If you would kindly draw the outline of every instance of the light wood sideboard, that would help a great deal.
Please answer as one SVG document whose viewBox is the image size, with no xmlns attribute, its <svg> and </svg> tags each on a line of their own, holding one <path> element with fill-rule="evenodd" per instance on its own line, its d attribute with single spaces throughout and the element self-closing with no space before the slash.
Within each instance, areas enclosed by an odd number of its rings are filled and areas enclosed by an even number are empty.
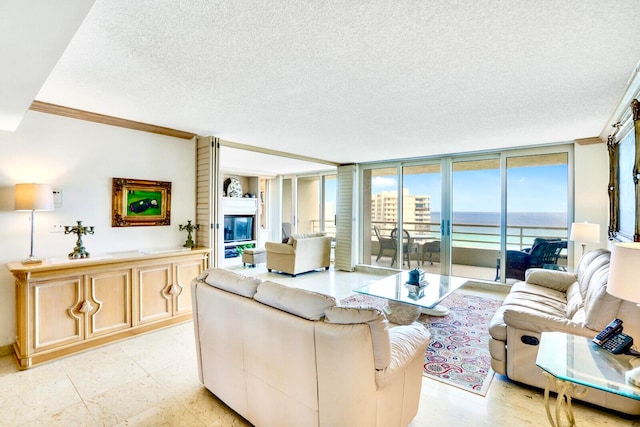
<svg viewBox="0 0 640 427">
<path fill-rule="evenodd" d="M 93 258 L 74 260 L 46 260 L 42 264 L 24 265 L 20 262 L 13 262 L 6 265 L 15 278 L 17 339 L 14 344 L 14 354 L 20 369 L 27 369 L 38 364 L 146 332 L 190 320 L 192 315 L 190 285 L 191 281 L 208 266 L 209 249 L 195 248 L 187 251 L 173 250 L 144 253 L 136 251 L 107 254 Z"/>
</svg>

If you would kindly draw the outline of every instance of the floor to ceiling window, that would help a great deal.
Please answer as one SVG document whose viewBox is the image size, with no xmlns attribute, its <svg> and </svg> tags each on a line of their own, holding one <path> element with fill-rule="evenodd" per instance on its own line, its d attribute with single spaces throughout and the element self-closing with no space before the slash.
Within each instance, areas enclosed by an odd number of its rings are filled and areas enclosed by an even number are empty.
<svg viewBox="0 0 640 427">
<path fill-rule="evenodd" d="M 472 156 L 463 156 L 364 166 L 362 170 L 362 261 L 366 264 L 407 269 L 419 266 L 427 271 L 486 280 L 504 280 L 499 267 L 507 250 L 520 250 L 530 246 L 536 237 L 562 239 L 566 242 L 570 211 L 569 159 L 570 145 L 534 151 L 522 150 Z M 402 238 L 393 230 L 397 228 L 402 230 Z"/>
<path fill-rule="evenodd" d="M 335 237 L 335 212 L 336 190 L 336 174 L 325 175 L 305 176 L 297 178 L 297 201 L 296 205 L 297 215 L 297 233 L 311 233 L 324 232 Z"/>
<path fill-rule="evenodd" d="M 402 180 L 403 192 L 402 196 L 403 242 L 403 258 L 407 260 L 405 266 L 409 268 L 423 265 L 425 269 L 432 270 L 442 260 L 441 253 L 442 240 L 441 235 L 440 221 L 442 209 L 441 196 L 442 183 L 441 174 L 441 163 L 410 165 L 402 167 Z M 411 264 L 412 260 L 416 264 Z"/>
<path fill-rule="evenodd" d="M 451 217 L 450 221 L 451 245 L 451 260 L 450 271 L 453 276 L 470 277 L 489 280 L 495 279 L 495 268 L 500 249 L 501 176 L 500 171 L 500 159 L 497 155 L 492 158 L 487 158 L 471 160 L 464 159 L 452 161 L 451 188 Z"/>
<path fill-rule="evenodd" d="M 287 237 L 291 234 L 297 232 L 296 225 L 296 214 L 295 210 L 297 194 L 294 192 L 295 186 L 295 179 L 288 177 L 290 178 L 283 178 L 282 181 L 281 208 L 282 218 L 281 217 L 282 227 L 282 233 L 283 237 Z"/>
<path fill-rule="evenodd" d="M 310 177 L 301 177 L 297 179 L 297 232 L 300 233 L 313 233 L 319 231 L 320 225 L 320 178 L 316 176 Z"/>
<path fill-rule="evenodd" d="M 561 240 L 561 245 L 547 247 L 555 254 L 541 254 L 541 258 L 549 256 L 555 259 L 553 264 L 567 265 L 567 229 L 571 212 L 569 202 L 569 157 L 567 152 L 562 153 L 534 154 L 506 157 L 506 227 L 505 231 L 506 245 L 506 257 L 501 257 L 500 264 L 506 266 L 498 272 L 503 280 L 523 277 L 510 270 L 515 259 L 513 252 L 529 251 L 536 239 Z M 545 267 L 534 259 L 530 256 L 531 267 Z"/>
<path fill-rule="evenodd" d="M 320 230 L 334 237 L 336 234 L 336 215 L 337 193 L 337 176 L 333 174 L 322 176 L 322 196 L 321 215 Z"/>
<path fill-rule="evenodd" d="M 363 245 L 364 263 L 387 267 L 397 265 L 397 245 L 392 241 L 391 232 L 397 227 L 398 221 L 399 202 L 398 183 L 398 167 L 366 168 L 363 178 L 363 206 L 362 210 L 363 224 Z"/>
</svg>

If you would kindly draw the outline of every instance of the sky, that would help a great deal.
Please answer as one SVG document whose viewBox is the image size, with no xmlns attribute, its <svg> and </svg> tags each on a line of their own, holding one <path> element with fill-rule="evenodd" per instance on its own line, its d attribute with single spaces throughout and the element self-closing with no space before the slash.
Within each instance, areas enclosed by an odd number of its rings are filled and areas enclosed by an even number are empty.
<svg viewBox="0 0 640 427">
<path fill-rule="evenodd" d="M 568 204 L 568 173 L 566 165 L 549 165 L 513 168 L 508 169 L 507 182 L 507 211 L 512 212 L 566 212 Z M 500 171 L 496 169 L 486 169 L 482 170 L 453 172 L 453 211 L 480 212 L 500 212 Z M 404 180 L 404 188 L 408 188 L 411 195 L 431 194 L 431 207 L 434 212 L 440 211 L 441 188 L 440 174 L 405 175 Z M 383 191 L 395 190 L 397 186 L 397 176 L 374 177 L 372 188 L 373 194 Z"/>
</svg>

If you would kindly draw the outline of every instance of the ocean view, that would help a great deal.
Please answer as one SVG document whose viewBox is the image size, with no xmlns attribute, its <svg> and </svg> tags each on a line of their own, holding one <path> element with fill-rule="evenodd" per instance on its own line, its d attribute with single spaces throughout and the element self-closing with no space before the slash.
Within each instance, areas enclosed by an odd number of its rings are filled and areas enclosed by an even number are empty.
<svg viewBox="0 0 640 427">
<path fill-rule="evenodd" d="M 528 212 L 516 212 L 508 214 L 507 218 L 509 226 L 524 226 L 529 227 L 533 226 L 556 227 L 567 227 L 567 213 L 557 213 L 553 212 L 549 213 L 536 212 L 532 213 Z M 453 217 L 453 224 L 499 225 L 500 223 L 500 212 L 454 212 Z M 441 216 L 440 212 L 431 212 L 431 222 L 436 223 L 440 223 Z"/>
<path fill-rule="evenodd" d="M 508 214 L 507 245 L 508 249 L 518 250 L 531 245 L 535 237 L 555 237 L 563 239 L 567 239 L 567 213 L 529 213 L 519 212 Z M 452 230 L 453 246 L 491 249 L 499 249 L 500 235 L 500 212 L 455 212 L 453 216 L 453 226 Z M 431 223 L 440 224 L 440 212 L 432 212 Z M 431 232 L 439 233 L 439 226 L 431 226 Z"/>
</svg>

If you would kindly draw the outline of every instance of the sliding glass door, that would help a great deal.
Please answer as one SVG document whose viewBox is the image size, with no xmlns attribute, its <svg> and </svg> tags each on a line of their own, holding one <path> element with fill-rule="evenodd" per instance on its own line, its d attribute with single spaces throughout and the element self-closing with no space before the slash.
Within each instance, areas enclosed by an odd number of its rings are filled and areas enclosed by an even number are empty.
<svg viewBox="0 0 640 427">
<path fill-rule="evenodd" d="M 336 174 L 329 175 L 304 176 L 297 178 L 297 200 L 296 207 L 298 220 L 297 225 L 297 233 L 311 233 L 324 232 L 335 237 L 335 213 L 336 191 Z"/>
<path fill-rule="evenodd" d="M 312 233 L 320 231 L 320 177 L 316 176 L 310 177 L 301 177 L 297 179 L 297 233 Z"/>
<path fill-rule="evenodd" d="M 569 156 L 567 152 L 560 153 L 536 154 L 506 157 L 506 256 L 500 262 L 505 266 L 500 273 L 502 280 L 515 279 L 522 279 L 524 274 L 522 270 L 529 266 L 545 267 L 544 263 L 538 263 L 538 254 L 530 254 L 530 250 L 536 239 L 557 240 L 561 241 L 560 247 L 549 245 L 548 250 L 556 252 L 544 261 L 549 263 L 548 268 L 559 268 L 567 263 L 567 235 L 568 225 L 571 221 L 569 178 Z M 521 267 L 516 264 L 516 259 L 524 259 L 528 262 Z M 522 256 L 523 251 L 530 256 Z M 540 257 L 547 257 L 543 252 Z"/>
<path fill-rule="evenodd" d="M 570 145 L 546 149 L 513 151 L 472 156 L 448 157 L 403 163 L 399 162 L 362 167 L 362 262 L 369 265 L 407 269 L 418 267 L 430 272 L 491 281 L 504 279 L 503 270 L 507 250 L 520 250 L 530 247 L 536 237 L 564 239 L 566 248 L 567 226 L 571 219 L 569 173 Z M 566 253 L 565 248 L 559 257 L 558 264 L 563 264 Z"/>
<path fill-rule="evenodd" d="M 321 230 L 327 234 L 335 238 L 336 234 L 336 215 L 337 193 L 337 175 L 333 174 L 322 176 L 322 203 L 321 208 L 322 212 L 321 217 Z"/>
<path fill-rule="evenodd" d="M 398 226 L 399 196 L 398 187 L 399 179 L 397 166 L 393 167 L 372 168 L 364 170 L 363 179 L 363 198 L 362 211 L 363 227 L 362 231 L 363 239 L 362 243 L 364 263 L 375 266 L 390 267 L 397 266 L 398 255 L 396 245 L 392 240 L 391 233 Z"/>
<path fill-rule="evenodd" d="M 441 248 L 443 244 L 441 233 L 440 220 L 442 216 L 442 183 L 441 164 L 438 162 L 430 164 L 409 165 L 402 168 L 402 180 L 403 188 L 402 199 L 403 257 L 405 261 L 403 265 L 407 268 L 421 267 L 426 271 L 440 273 L 441 263 Z"/>
<path fill-rule="evenodd" d="M 499 155 L 493 158 L 462 160 L 456 160 L 452 161 L 451 188 L 451 215 L 446 224 L 451 234 L 451 275 L 463 277 L 470 277 L 487 280 L 494 280 L 496 276 L 495 268 L 500 251 L 501 176 Z"/>
</svg>

